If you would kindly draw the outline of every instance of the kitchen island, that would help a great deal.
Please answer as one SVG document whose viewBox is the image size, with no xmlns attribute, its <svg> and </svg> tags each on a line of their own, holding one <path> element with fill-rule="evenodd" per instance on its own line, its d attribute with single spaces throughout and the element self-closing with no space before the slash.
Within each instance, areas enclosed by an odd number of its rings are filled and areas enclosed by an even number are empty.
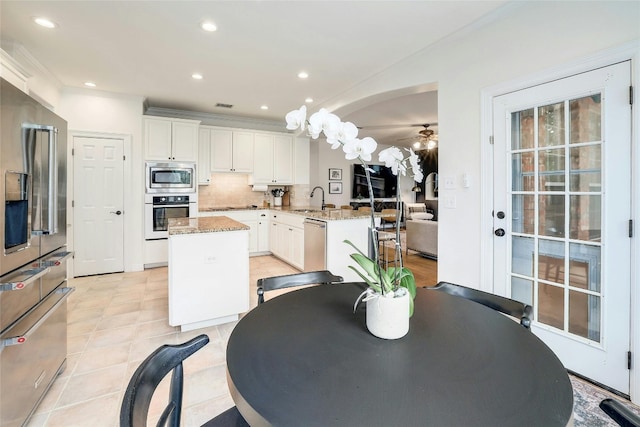
<svg viewBox="0 0 640 427">
<path fill-rule="evenodd" d="M 216 217 L 188 218 L 170 219 L 168 229 L 168 269 L 169 281 L 168 285 L 169 321 L 170 326 L 180 326 L 182 331 L 186 331 L 234 321 L 238 319 L 239 314 L 249 310 L 249 230 L 248 226 L 225 216 Z"/>
<path fill-rule="evenodd" d="M 349 281 L 360 280 L 360 278 L 349 266 L 356 263 L 348 256 L 356 251 L 344 242 L 346 238 L 366 253 L 368 249 L 368 230 L 371 224 L 370 213 L 356 210 L 332 209 L 323 210 L 316 207 L 290 206 L 265 208 L 239 206 L 235 207 L 221 206 L 219 207 L 201 207 L 199 213 L 200 218 L 226 215 L 249 226 L 250 255 L 262 255 L 270 253 L 301 271 L 305 270 L 305 241 L 304 222 L 309 219 L 323 222 L 326 226 L 325 240 L 316 242 L 319 246 L 318 250 L 325 253 L 325 268 Z M 380 213 L 376 213 L 376 225 L 378 225 Z"/>
</svg>

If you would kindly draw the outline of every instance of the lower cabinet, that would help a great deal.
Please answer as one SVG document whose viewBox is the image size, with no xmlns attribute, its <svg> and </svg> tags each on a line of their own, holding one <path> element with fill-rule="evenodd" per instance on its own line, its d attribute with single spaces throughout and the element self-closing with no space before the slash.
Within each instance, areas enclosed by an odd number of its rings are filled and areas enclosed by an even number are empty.
<svg viewBox="0 0 640 427">
<path fill-rule="evenodd" d="M 289 214 L 280 212 L 271 212 L 270 241 L 270 250 L 276 256 L 300 270 L 304 270 L 304 231 L 303 224 L 305 218 L 299 215 Z"/>
<path fill-rule="evenodd" d="M 234 220 L 244 224 L 250 227 L 248 236 L 249 240 L 249 252 L 251 255 L 265 253 L 269 251 L 268 222 L 268 215 L 266 210 L 249 210 L 247 211 L 239 210 L 237 211 L 223 211 L 201 212 L 198 215 L 202 217 L 213 216 L 226 216 Z"/>
</svg>

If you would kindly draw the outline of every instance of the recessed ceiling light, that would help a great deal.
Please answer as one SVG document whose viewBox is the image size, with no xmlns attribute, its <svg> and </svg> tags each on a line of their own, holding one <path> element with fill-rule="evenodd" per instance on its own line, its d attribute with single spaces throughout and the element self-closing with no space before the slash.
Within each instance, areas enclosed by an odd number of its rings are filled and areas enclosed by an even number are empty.
<svg viewBox="0 0 640 427">
<path fill-rule="evenodd" d="M 262 105 L 260 108 L 263 110 L 267 110 L 270 108 L 266 105 Z"/>
<path fill-rule="evenodd" d="M 313 102 L 313 98 L 308 97 L 308 98 L 305 99 L 306 104 L 307 103 L 311 103 Z"/>
<path fill-rule="evenodd" d="M 94 82 L 88 81 L 84 83 L 85 86 L 90 87 L 96 87 L 96 84 Z"/>
<path fill-rule="evenodd" d="M 298 77 L 301 79 L 305 79 L 309 77 L 308 73 L 303 71 L 298 73 Z"/>
<path fill-rule="evenodd" d="M 201 23 L 201 27 L 204 31 L 211 32 L 215 32 L 217 29 L 217 27 L 213 22 L 209 21 L 205 21 Z"/>
<path fill-rule="evenodd" d="M 192 73 L 192 78 L 196 80 L 201 80 L 203 79 L 203 75 L 202 75 L 198 73 L 194 73 L 193 75 Z"/>
<path fill-rule="evenodd" d="M 54 22 L 46 18 L 42 17 L 35 17 L 33 19 L 35 23 L 43 27 L 53 29 L 51 28 L 56 28 L 57 26 Z"/>
</svg>

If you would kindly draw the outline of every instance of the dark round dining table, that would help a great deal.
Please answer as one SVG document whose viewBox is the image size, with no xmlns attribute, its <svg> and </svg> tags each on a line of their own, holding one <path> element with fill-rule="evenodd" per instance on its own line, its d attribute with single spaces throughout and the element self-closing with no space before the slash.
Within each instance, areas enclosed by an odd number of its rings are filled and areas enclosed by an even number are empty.
<svg viewBox="0 0 640 427">
<path fill-rule="evenodd" d="M 498 312 L 474 302 L 434 290 L 419 288 L 408 334 L 399 340 L 386 340 L 375 337 L 365 327 L 365 303 L 354 314 L 352 305 L 365 286 L 358 282 L 302 288 L 273 298 L 249 312 L 238 322 L 229 339 L 227 349 L 227 375 L 230 392 L 239 410 L 251 426 L 387 426 L 489 426 L 493 427 L 522 426 L 548 427 L 573 425 L 573 392 L 567 371 L 552 351 L 530 331 Z"/>
</svg>

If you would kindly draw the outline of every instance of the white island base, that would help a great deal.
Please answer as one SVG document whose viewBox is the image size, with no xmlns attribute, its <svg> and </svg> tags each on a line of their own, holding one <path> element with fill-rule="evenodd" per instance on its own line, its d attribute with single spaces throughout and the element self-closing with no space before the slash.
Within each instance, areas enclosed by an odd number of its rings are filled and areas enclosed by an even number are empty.
<svg viewBox="0 0 640 427">
<path fill-rule="evenodd" d="M 169 302 L 169 325 L 180 326 L 182 332 L 235 321 L 239 318 L 239 314 L 249 310 L 249 239 L 247 227 L 226 217 L 212 218 L 189 219 L 189 224 L 175 222 L 170 225 L 168 270 L 169 276 L 168 298 Z"/>
</svg>

